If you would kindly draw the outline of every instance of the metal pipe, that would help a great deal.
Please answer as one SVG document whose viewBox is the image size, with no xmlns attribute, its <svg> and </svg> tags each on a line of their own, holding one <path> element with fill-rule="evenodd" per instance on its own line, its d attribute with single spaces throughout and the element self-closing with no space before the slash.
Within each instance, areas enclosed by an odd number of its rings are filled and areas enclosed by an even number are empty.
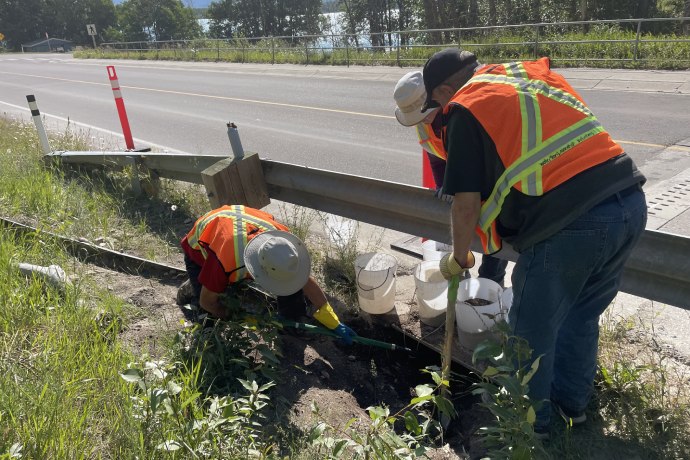
<svg viewBox="0 0 690 460">
<path fill-rule="evenodd" d="M 240 159 L 244 157 L 244 152 L 237 128 L 235 124 L 231 122 L 227 122 L 228 131 L 227 131 L 233 154 L 235 159 Z"/>
</svg>

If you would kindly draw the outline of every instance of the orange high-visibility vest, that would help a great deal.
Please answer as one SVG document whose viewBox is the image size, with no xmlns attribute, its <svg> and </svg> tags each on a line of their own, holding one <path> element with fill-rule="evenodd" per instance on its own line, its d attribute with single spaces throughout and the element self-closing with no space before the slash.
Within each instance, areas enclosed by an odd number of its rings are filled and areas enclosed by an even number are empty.
<svg viewBox="0 0 690 460">
<path fill-rule="evenodd" d="M 286 226 L 275 221 L 272 215 L 256 209 L 239 205 L 231 206 L 223 206 L 207 213 L 198 219 L 186 237 L 188 243 L 191 248 L 201 252 L 205 261 L 208 257 L 207 248 L 213 251 L 228 276 L 228 282 L 233 283 L 251 276 L 244 267 L 244 250 L 248 242 L 257 235 L 265 231 L 274 230 L 290 231 Z"/>
<path fill-rule="evenodd" d="M 491 65 L 479 70 L 466 85 L 457 92 L 450 103 L 466 107 L 481 124 L 493 141 L 505 171 L 495 184 L 489 198 L 482 202 L 479 221 L 476 230 L 488 255 L 501 249 L 501 240 L 495 225 L 506 196 L 512 191 L 532 196 L 540 196 L 576 175 L 623 153 L 622 148 L 614 142 L 576 92 L 561 75 L 551 72 L 548 57 L 535 61 L 515 62 L 498 65 Z"/>
<path fill-rule="evenodd" d="M 419 142 L 424 150 L 445 161 L 447 160 L 447 154 L 444 145 L 443 139 L 437 136 L 431 125 L 432 124 L 420 123 L 416 125 Z"/>
</svg>

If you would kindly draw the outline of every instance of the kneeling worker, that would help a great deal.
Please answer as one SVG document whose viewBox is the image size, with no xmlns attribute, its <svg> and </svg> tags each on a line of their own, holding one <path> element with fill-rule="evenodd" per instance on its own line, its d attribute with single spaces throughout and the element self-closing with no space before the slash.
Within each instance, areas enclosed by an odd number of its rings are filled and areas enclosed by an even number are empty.
<svg viewBox="0 0 690 460">
<path fill-rule="evenodd" d="M 305 296 L 315 308 L 312 317 L 338 335 L 344 343 L 350 344 L 356 333 L 341 322 L 329 303 L 323 291 L 310 275 L 310 256 L 303 242 L 290 232 L 286 226 L 274 220 L 272 215 L 260 210 L 240 205 L 220 207 L 205 214 L 197 220 L 189 233 L 182 239 L 181 244 L 185 254 L 185 263 L 194 297 L 198 298 L 199 306 L 213 317 L 220 319 L 228 319 L 228 311 L 219 301 L 219 297 L 229 286 L 247 279 L 254 279 L 263 289 L 276 296 L 280 307 L 281 303 L 294 305 L 296 298 L 301 299 Z"/>
</svg>

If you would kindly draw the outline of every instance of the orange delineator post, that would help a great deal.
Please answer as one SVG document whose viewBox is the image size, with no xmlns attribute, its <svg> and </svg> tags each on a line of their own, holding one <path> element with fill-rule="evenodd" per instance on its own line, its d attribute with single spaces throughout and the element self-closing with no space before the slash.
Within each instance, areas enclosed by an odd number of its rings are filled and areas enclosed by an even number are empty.
<svg viewBox="0 0 690 460">
<path fill-rule="evenodd" d="M 127 149 L 130 150 L 134 150 L 134 145 L 125 107 L 117 75 L 114 66 L 107 66 L 107 70 L 114 96 L 118 113 L 124 136 Z"/>
</svg>

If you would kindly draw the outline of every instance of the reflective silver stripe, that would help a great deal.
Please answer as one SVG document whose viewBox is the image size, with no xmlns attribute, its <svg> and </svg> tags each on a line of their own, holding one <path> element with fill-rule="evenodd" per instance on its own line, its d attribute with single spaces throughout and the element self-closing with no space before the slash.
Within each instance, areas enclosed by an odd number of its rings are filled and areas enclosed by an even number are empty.
<svg viewBox="0 0 690 460">
<path fill-rule="evenodd" d="M 234 217 L 238 222 L 235 222 L 235 230 L 243 231 L 243 226 L 244 222 L 249 222 L 264 230 L 275 230 L 276 227 L 261 219 L 247 214 L 242 211 L 243 207 L 242 205 L 236 205 L 234 210 L 224 210 L 210 215 L 197 224 L 196 230 L 192 241 L 190 241 L 190 246 L 194 247 L 194 244 L 198 245 L 198 240 L 200 235 L 207 224 L 216 217 L 225 218 L 230 218 Z M 240 226 L 236 225 L 239 221 Z"/>
<path fill-rule="evenodd" d="M 418 139 L 419 137 L 420 144 L 424 150 L 439 158 L 446 160 L 437 149 L 436 145 L 432 142 L 431 137 L 423 123 L 416 124 Z"/>
<path fill-rule="evenodd" d="M 468 86 L 474 83 L 491 83 L 504 84 L 519 88 L 525 91 L 533 91 L 551 99 L 565 104 L 583 113 L 588 116 L 593 116 L 592 112 L 580 101 L 575 97 L 556 88 L 552 87 L 540 80 L 527 80 L 520 78 L 501 75 L 483 74 L 472 78 L 468 84 Z"/>
<path fill-rule="evenodd" d="M 542 167 L 559 156 L 585 140 L 598 133 L 603 131 L 601 124 L 595 119 L 585 119 L 573 129 L 564 130 L 551 138 L 537 150 L 524 156 L 505 171 L 497 183 L 490 197 L 482 206 L 479 222 L 480 228 L 485 232 L 487 224 L 490 225 L 501 206 L 511 187 L 526 174 L 532 173 L 529 169 L 537 166 Z"/>
<path fill-rule="evenodd" d="M 537 109 L 538 104 L 535 94 L 527 87 L 527 92 L 517 91 L 524 119 L 522 125 L 522 155 L 536 147 L 537 139 L 541 139 L 541 123 L 536 122 L 538 114 Z M 534 196 L 538 195 L 537 179 L 537 175 L 535 171 L 522 180 L 522 189 L 527 195 Z M 527 80 L 529 76 L 521 63 L 513 62 L 505 65 L 507 75 L 516 78 Z M 525 140 L 528 142 L 525 147 Z"/>
<path fill-rule="evenodd" d="M 426 131 L 422 125 L 422 123 L 420 123 L 416 125 L 417 134 L 421 145 L 424 147 L 429 144 L 429 136 L 428 136 Z"/>
</svg>

